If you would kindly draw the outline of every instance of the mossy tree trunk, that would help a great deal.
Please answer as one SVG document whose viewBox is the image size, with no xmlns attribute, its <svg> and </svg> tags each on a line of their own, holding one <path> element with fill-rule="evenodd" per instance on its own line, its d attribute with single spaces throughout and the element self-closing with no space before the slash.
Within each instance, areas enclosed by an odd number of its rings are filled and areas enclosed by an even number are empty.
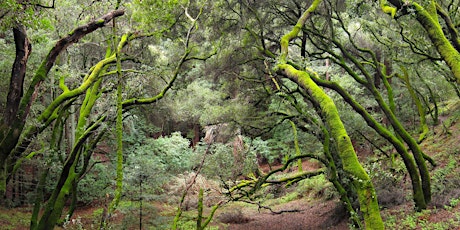
<svg viewBox="0 0 460 230">
<path fill-rule="evenodd" d="M 10 91 L 8 95 L 5 111 L 0 123 L 0 193 L 4 193 L 8 179 L 11 175 L 13 167 L 22 154 L 36 135 L 47 127 L 57 116 L 57 108 L 75 95 L 70 93 L 65 93 L 59 100 L 55 100 L 53 105 L 42 114 L 35 125 L 24 130 L 27 117 L 31 106 L 38 91 L 38 87 L 47 77 L 48 73 L 55 63 L 56 59 L 62 51 L 86 35 L 102 27 L 111 20 L 124 14 L 124 10 L 117 10 L 109 13 L 96 20 L 82 26 L 76 28 L 65 37 L 59 40 L 50 51 L 36 71 L 27 90 L 24 90 L 24 77 L 27 61 L 31 50 L 31 46 L 24 31 L 21 26 L 17 27 L 14 31 L 15 37 L 17 58 L 20 57 L 15 63 L 12 72 L 12 78 L 10 82 Z M 20 139 L 21 135 L 24 138 Z"/>
<path fill-rule="evenodd" d="M 325 117 L 327 125 L 328 125 L 331 131 L 331 137 L 337 145 L 339 156 L 342 162 L 343 168 L 351 180 L 354 187 L 357 193 L 361 211 L 364 219 L 365 225 L 367 229 L 384 229 L 383 222 L 381 218 L 376 193 L 369 177 L 361 165 L 358 160 L 350 139 L 340 118 L 336 107 L 331 98 L 311 80 L 310 76 L 306 72 L 297 70 L 293 67 L 287 64 L 278 64 L 278 72 L 281 73 L 297 83 L 309 93 L 313 100 L 317 101 Z"/>
<path fill-rule="evenodd" d="M 392 143 L 402 157 L 411 175 L 411 179 L 415 179 L 412 183 L 414 191 L 414 200 L 418 209 L 424 209 L 431 198 L 431 185 L 430 176 L 425 161 L 426 159 L 433 163 L 431 158 L 423 154 L 415 139 L 411 136 L 398 119 L 395 114 L 396 107 L 393 96 L 393 89 L 389 82 L 389 76 L 387 75 L 385 67 L 381 68 L 382 64 L 378 61 L 377 56 L 371 49 L 360 47 L 356 44 L 353 44 L 359 52 L 353 52 L 347 49 L 341 41 L 333 36 L 327 37 L 319 31 L 310 28 L 306 28 L 304 32 L 312 33 L 312 35 L 321 39 L 321 44 L 315 44 L 325 52 L 331 55 L 331 60 L 342 68 L 358 83 L 365 87 L 375 99 L 383 113 L 390 123 L 395 133 L 393 134 L 379 124 L 348 94 L 343 91 L 337 83 L 322 80 L 315 76 L 314 72 L 310 71 L 311 76 L 317 82 L 324 86 L 332 88 L 336 91 L 365 119 L 367 123 L 383 137 Z M 387 94 L 387 100 L 384 99 L 381 93 L 374 83 L 374 76 L 362 63 L 361 59 L 371 60 L 375 71 L 379 71 L 384 86 Z M 413 158 L 407 155 L 408 151 L 405 150 L 404 143 L 408 145 L 413 155 Z M 414 160 L 417 170 L 413 170 L 412 164 Z M 342 19 L 338 16 L 336 19 L 343 25 Z M 420 191 L 418 181 L 420 180 L 422 189 Z M 341 29 L 348 31 L 342 25 Z M 423 195 L 422 199 L 419 195 Z M 331 29 L 334 29 L 331 24 Z"/>
<path fill-rule="evenodd" d="M 348 179 L 343 178 L 343 174 L 339 173 L 339 171 L 344 172 L 341 167 L 340 156 L 337 155 L 337 150 L 333 144 L 334 143 L 331 139 L 330 133 L 324 123 L 326 119 L 321 111 L 320 105 L 314 100 L 310 100 L 318 114 L 320 115 L 323 122 L 321 122 L 311 116 L 303 110 L 296 100 L 292 100 L 291 97 L 286 97 L 290 103 L 297 111 L 301 115 L 301 120 L 308 124 L 311 124 L 317 126 L 321 129 L 321 134 L 316 135 L 319 140 L 323 143 L 323 152 L 326 159 L 316 159 L 325 165 L 328 170 L 327 174 L 328 180 L 332 183 L 339 194 L 340 198 L 350 215 L 350 219 L 356 228 L 361 229 L 362 227 L 361 221 L 352 203 L 351 198 L 356 198 L 355 194 L 351 191 L 350 186 L 345 185 L 342 181 Z M 298 124 L 291 120 L 291 125 L 294 124 L 300 128 L 305 127 L 305 125 Z M 305 99 L 310 97 L 301 91 L 300 92 Z"/>
<path fill-rule="evenodd" d="M 122 115 L 123 111 L 123 107 L 122 103 L 123 101 L 122 94 L 123 90 L 123 86 L 121 62 L 121 50 L 122 46 L 118 46 L 114 48 L 116 59 L 117 86 L 116 103 L 116 137 L 117 149 L 116 153 L 117 157 L 116 178 L 116 188 L 114 198 L 111 203 L 108 209 L 108 217 L 110 217 L 118 206 L 122 194 L 123 186 L 123 129 L 123 119 Z M 118 43 L 116 33 L 116 23 L 113 19 L 113 35 L 114 39 L 113 43 L 114 45 Z M 118 0 L 116 8 L 118 8 L 120 4 L 120 0 Z M 109 220 L 106 217 L 105 220 Z M 105 225 L 104 223 L 101 225 Z"/>
<path fill-rule="evenodd" d="M 348 175 L 357 194 L 360 205 L 360 209 L 363 215 L 366 229 L 385 229 L 381 217 L 376 194 L 372 183 L 369 177 L 361 165 L 358 160 L 350 139 L 341 120 L 337 109 L 331 98 L 312 80 L 307 72 L 298 70 L 287 63 L 288 50 L 290 41 L 298 35 L 305 23 L 307 19 L 315 10 L 321 2 L 321 0 L 315 0 L 312 4 L 302 15 L 293 29 L 281 38 L 281 51 L 279 63 L 276 67 L 277 72 L 289 78 L 303 88 L 315 102 L 319 105 L 321 112 L 325 119 L 326 124 L 330 130 L 330 134 L 335 143 L 344 171 Z"/>
<path fill-rule="evenodd" d="M 418 210 L 419 209 L 425 209 L 427 205 L 425 201 L 424 194 L 420 177 L 416 163 L 414 159 L 408 151 L 405 146 L 403 141 L 401 140 L 389 130 L 378 122 L 375 119 L 372 115 L 367 112 L 365 108 L 358 103 L 348 92 L 335 82 L 323 80 L 316 76 L 311 76 L 316 83 L 324 87 L 330 88 L 338 93 L 344 100 L 347 103 L 352 107 L 354 111 L 361 115 L 368 125 L 372 128 L 381 136 L 391 143 L 402 158 L 411 179 L 413 195 L 413 199 Z"/>
<path fill-rule="evenodd" d="M 391 8 L 394 12 L 405 7 L 410 7 L 414 9 L 416 19 L 425 30 L 435 48 L 449 67 L 459 84 L 460 82 L 460 45 L 459 35 L 457 30 L 451 19 L 444 10 L 437 2 L 436 0 L 424 1 L 420 1 L 421 3 L 414 1 L 388 0 L 394 7 L 386 6 L 387 9 Z M 440 22 L 440 18 L 444 20 L 449 38 L 444 32 Z M 381 8 L 386 12 L 384 8 Z"/>
</svg>

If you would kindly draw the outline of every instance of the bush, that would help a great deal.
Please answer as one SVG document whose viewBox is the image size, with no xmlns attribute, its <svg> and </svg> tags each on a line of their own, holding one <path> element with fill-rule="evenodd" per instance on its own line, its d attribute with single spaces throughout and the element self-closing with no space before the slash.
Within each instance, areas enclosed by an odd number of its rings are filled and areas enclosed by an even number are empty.
<svg viewBox="0 0 460 230">
<path fill-rule="evenodd" d="M 386 161 L 380 160 L 365 165 L 366 170 L 371 178 L 375 186 L 376 191 L 378 198 L 379 205 L 383 208 L 387 208 L 392 207 L 396 205 L 402 204 L 405 200 L 406 193 L 402 185 L 402 180 L 405 174 L 405 168 L 402 162 L 398 160 L 393 162 L 391 167 L 385 165 Z"/>
<path fill-rule="evenodd" d="M 190 169 L 192 165 L 192 160 L 193 154 L 189 147 L 190 143 L 188 139 L 184 138 L 178 133 L 174 133 L 168 137 L 163 137 L 156 139 L 147 139 L 141 140 L 137 143 L 126 148 L 127 156 L 124 170 L 125 176 L 125 191 L 132 194 L 137 194 L 141 187 L 149 194 L 158 194 L 162 193 L 163 185 L 169 181 L 173 175 L 181 173 Z M 149 200 L 151 197 L 142 194 L 143 198 Z"/>
<path fill-rule="evenodd" d="M 457 168 L 458 164 L 454 157 L 450 156 L 448 160 L 447 165 L 434 171 L 432 174 L 432 189 L 433 195 L 432 204 L 437 207 L 443 207 L 449 204 L 452 199 L 460 197 L 460 188 L 457 187 L 460 183 L 460 172 Z"/>
<path fill-rule="evenodd" d="M 323 198 L 328 200 L 333 198 L 336 194 L 335 188 L 333 187 L 332 183 L 327 180 L 325 176 L 326 175 L 319 175 L 300 181 L 298 184 L 296 190 L 300 197 L 310 196 L 316 198 Z"/>
<path fill-rule="evenodd" d="M 95 165 L 94 165 L 93 169 L 79 182 L 78 193 L 79 201 L 87 204 L 91 202 L 97 200 L 101 200 L 108 193 L 113 189 L 108 186 L 112 183 L 111 178 L 111 173 L 114 171 L 108 170 L 107 165 L 100 163 Z"/>
</svg>

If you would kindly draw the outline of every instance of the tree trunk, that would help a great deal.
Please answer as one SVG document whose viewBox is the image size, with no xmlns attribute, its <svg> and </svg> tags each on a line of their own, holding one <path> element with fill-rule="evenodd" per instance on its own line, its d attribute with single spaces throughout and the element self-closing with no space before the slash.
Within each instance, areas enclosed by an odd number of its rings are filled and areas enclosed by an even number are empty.
<svg viewBox="0 0 460 230">
<path fill-rule="evenodd" d="M 438 12 L 444 13 L 442 10 L 438 11 L 436 1 L 425 1 L 428 3 L 422 3 L 426 6 L 423 6 L 418 3 L 414 1 L 410 1 L 406 3 L 406 1 L 396 0 L 387 0 L 396 7 L 384 6 L 388 9 L 391 8 L 395 13 L 397 9 L 401 9 L 406 4 L 413 6 L 415 10 L 415 16 L 417 20 L 420 24 L 426 31 L 432 43 L 442 58 L 450 68 L 458 83 L 460 83 L 460 55 L 459 50 L 456 49 L 454 45 L 458 46 L 459 43 L 457 39 L 453 45 L 446 36 L 440 23 L 438 16 Z M 445 23 L 450 24 L 449 19 Z M 458 36 L 455 34 L 450 36 L 453 37 Z M 381 8 L 387 13 L 383 7 Z M 447 28 L 452 30 L 452 27 Z M 380 1 L 386 2 L 385 0 Z"/>
<path fill-rule="evenodd" d="M 340 118 L 336 107 L 331 98 L 320 88 L 314 83 L 306 72 L 297 70 L 293 67 L 287 64 L 278 64 L 279 72 L 285 75 L 290 79 L 297 83 L 309 93 L 313 100 L 314 100 L 320 105 L 321 111 L 324 115 L 327 123 L 331 130 L 330 134 L 336 143 L 343 167 L 344 170 L 352 180 L 352 184 L 357 193 L 360 205 L 360 209 L 363 215 L 366 229 L 385 229 L 381 218 L 376 193 L 369 177 L 361 165 L 358 160 L 350 139 Z"/>
<path fill-rule="evenodd" d="M 357 113 L 361 115 L 368 125 L 372 128 L 381 136 L 391 143 L 395 148 L 402 158 L 407 169 L 412 182 L 413 198 L 417 209 L 425 209 L 427 205 L 424 198 L 420 176 L 418 172 L 416 164 L 413 157 L 409 153 L 404 144 L 404 142 L 394 135 L 386 128 L 375 120 L 365 109 L 358 103 L 341 87 L 337 83 L 333 82 L 324 81 L 317 77 L 313 77 L 314 81 L 318 84 L 325 87 L 332 89 L 342 96 L 342 97 Z M 384 101 L 379 95 L 380 101 Z"/>
<path fill-rule="evenodd" d="M 98 19 L 76 28 L 65 37 L 59 40 L 49 52 L 35 73 L 28 88 L 23 96 L 23 86 L 27 60 L 31 51 L 31 46 L 27 38 L 24 27 L 21 24 L 13 29 L 16 47 L 16 58 L 12 72 L 9 92 L 3 119 L 0 122 L 0 193 L 5 193 L 7 181 L 11 173 L 12 165 L 14 165 L 22 153 L 27 147 L 33 137 L 48 126 L 52 120 L 51 118 L 56 108 L 68 99 L 73 96 L 68 93 L 63 93 L 59 99 L 52 102 L 54 103 L 37 119 L 39 124 L 29 128 L 25 136 L 22 148 L 17 148 L 19 138 L 23 132 L 26 120 L 37 88 L 41 82 L 45 80 L 50 70 L 53 66 L 59 54 L 68 47 L 83 37 L 99 28 L 103 27 L 114 18 L 124 15 L 124 10 L 115 10 L 105 15 Z"/>
<path fill-rule="evenodd" d="M 13 30 L 14 39 L 15 43 L 16 56 L 14 61 L 10 80 L 10 84 L 5 111 L 4 112 L 4 122 L 9 125 L 15 118 L 17 114 L 20 101 L 22 97 L 23 93 L 23 85 L 25 77 L 26 71 L 27 62 L 32 50 L 32 46 L 28 39 L 24 25 L 17 25 Z"/>
</svg>

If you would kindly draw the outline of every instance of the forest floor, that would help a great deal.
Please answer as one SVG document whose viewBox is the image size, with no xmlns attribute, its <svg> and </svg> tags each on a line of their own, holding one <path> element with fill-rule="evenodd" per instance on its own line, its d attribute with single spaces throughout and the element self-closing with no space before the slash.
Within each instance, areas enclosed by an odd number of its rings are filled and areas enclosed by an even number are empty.
<svg viewBox="0 0 460 230">
<path fill-rule="evenodd" d="M 371 173 L 381 202 L 382 214 L 386 229 L 432 229 L 441 230 L 460 229 L 460 166 L 460 108 L 460 103 L 456 103 L 449 114 L 441 114 L 440 119 L 442 123 L 430 130 L 429 136 L 421 145 L 422 150 L 436 160 L 437 166 L 429 166 L 432 180 L 433 200 L 427 209 L 416 213 L 411 197 L 410 182 L 403 169 L 396 167 L 392 169 L 393 174 L 381 174 Z M 351 229 L 348 218 L 332 186 L 324 177 L 317 176 L 287 188 L 280 186 L 271 187 L 262 192 L 260 201 L 256 201 L 252 204 L 240 202 L 228 202 L 217 210 L 212 221 L 207 229 L 254 230 L 338 229 Z M 142 207 L 142 229 L 169 229 L 177 209 L 176 204 L 178 197 L 166 195 L 152 202 L 145 202 Z M 98 229 L 103 207 L 99 202 L 91 205 L 77 208 L 73 218 L 59 229 Z M 140 229 L 139 222 L 139 205 L 137 201 L 122 201 L 110 225 L 111 229 Z M 29 229 L 31 207 L 22 207 L 10 209 L 0 207 L 0 230 L 19 229 Z M 179 225 L 180 230 L 196 229 L 196 197 L 195 203 L 191 202 L 183 213 Z M 205 198 L 204 214 L 208 216 L 211 206 L 217 202 L 211 198 L 213 193 L 208 191 Z M 312 161 L 303 161 L 303 170 L 315 170 L 320 166 Z M 376 172 L 387 163 L 380 161 L 376 164 L 368 163 L 367 169 Z M 362 162 L 371 159 L 366 151 L 358 152 Z M 295 167 L 285 173 L 295 173 Z M 197 195 L 196 191 L 191 193 L 190 199 Z M 269 168 L 265 165 L 261 169 L 266 172 Z M 394 175 L 403 175 L 398 177 Z"/>
</svg>

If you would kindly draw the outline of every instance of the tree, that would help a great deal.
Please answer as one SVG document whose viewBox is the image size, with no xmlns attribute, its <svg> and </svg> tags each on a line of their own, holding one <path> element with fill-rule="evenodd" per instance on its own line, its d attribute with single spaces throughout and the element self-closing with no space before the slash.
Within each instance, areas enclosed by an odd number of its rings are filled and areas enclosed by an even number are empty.
<svg viewBox="0 0 460 230">
<path fill-rule="evenodd" d="M 14 66 L 10 83 L 10 91 L 1 122 L 0 144 L 1 148 L 0 155 L 2 185 L 0 191 L 5 192 L 8 180 L 20 165 L 30 144 L 41 134 L 51 127 L 51 138 L 48 145 L 42 151 L 59 152 L 62 167 L 51 195 L 47 201 L 43 212 L 39 213 L 42 200 L 38 193 L 31 223 L 31 229 L 44 229 L 54 225 L 60 221 L 64 206 L 70 195 L 72 201 L 68 216 L 72 215 L 76 204 L 78 183 L 91 167 L 89 164 L 92 154 L 100 141 L 106 137 L 107 125 L 117 118 L 119 138 L 122 134 L 122 115 L 138 105 L 153 103 L 163 98 L 180 74 L 185 63 L 194 60 L 205 60 L 214 54 L 210 53 L 201 56 L 191 43 L 191 38 L 201 11 L 193 19 L 188 13 L 175 15 L 178 2 L 171 2 L 165 9 L 169 9 L 170 14 L 158 14 L 159 18 L 165 18 L 168 23 L 162 24 L 164 29 L 176 24 L 181 26 L 175 37 L 182 37 L 182 54 L 176 61 L 170 75 L 156 95 L 152 96 L 147 95 L 128 97 L 121 97 L 123 89 L 121 79 L 124 73 L 135 72 L 125 63 L 135 59 L 127 55 L 126 45 L 135 41 L 161 35 L 166 31 L 140 32 L 127 32 L 121 35 L 114 31 L 113 38 L 108 44 L 105 57 L 95 63 L 84 76 L 76 81 L 69 81 L 69 76 L 64 73 L 60 75 L 58 83 L 60 94 L 54 95 L 37 117 L 27 116 L 36 96 L 42 94 L 38 85 L 49 79 L 50 70 L 57 65 L 58 56 L 64 52 L 68 47 L 80 40 L 90 33 L 106 25 L 115 18 L 123 15 L 126 11 L 118 9 L 75 29 L 56 42 L 42 62 L 31 81 L 28 90 L 22 96 L 27 59 L 30 53 L 30 44 L 24 28 L 18 27 L 14 29 L 16 45 L 17 60 Z M 118 77 L 117 91 L 118 95 L 118 112 L 116 117 L 110 113 L 110 103 L 104 105 L 104 100 L 110 99 L 113 87 L 110 76 L 116 73 Z M 118 174 L 118 185 L 119 189 L 109 213 L 115 211 L 121 192 L 122 173 Z M 49 170 L 45 170 L 37 190 L 42 189 L 48 175 Z M 122 151 L 118 153 L 119 163 L 117 171 L 122 172 Z M 63 134 L 69 132 L 73 141 L 63 142 Z M 38 152 L 33 152 L 26 157 L 34 157 Z M 76 123 L 71 122 L 66 124 L 67 119 L 71 121 L 76 118 Z M 118 24 L 113 23 L 113 29 Z M 183 19 L 179 20 L 182 14 Z"/>
<path fill-rule="evenodd" d="M 1 127 L 0 138 L 2 140 L 0 144 L 1 149 L 0 154 L 0 190 L 3 194 L 6 188 L 6 184 L 11 173 L 14 165 L 33 138 L 35 136 L 42 131 L 53 121 L 57 118 L 57 109 L 67 101 L 83 93 L 94 81 L 103 66 L 113 61 L 112 57 L 101 63 L 91 76 L 78 88 L 72 91 L 66 90 L 52 103 L 48 107 L 37 119 L 37 125 L 24 129 L 31 105 L 34 100 L 34 93 L 38 90 L 38 86 L 46 79 L 50 70 L 54 65 L 57 57 L 63 50 L 88 34 L 103 26 L 115 17 L 118 17 L 124 14 L 124 10 L 117 10 L 103 16 L 99 19 L 82 26 L 75 29 L 67 36 L 58 41 L 48 54 L 36 72 L 27 90 L 22 94 L 24 86 L 24 80 L 27 61 L 30 51 L 30 45 L 23 27 L 14 29 L 15 36 L 17 57 L 13 69 L 10 82 L 10 88 L 5 108 L 0 127 Z M 22 134 L 23 138 L 19 141 Z"/>
<path fill-rule="evenodd" d="M 386 0 L 379 0 L 385 13 L 390 13 L 394 18 L 398 12 L 398 18 L 413 13 L 415 18 L 425 30 L 433 45 L 451 70 L 458 84 L 460 81 L 460 43 L 458 31 L 454 23 L 458 6 L 455 6 L 454 0 L 449 3 L 440 1 L 433 0 L 426 2 L 413 1 L 409 2 L 397 0 L 389 0 L 390 5 L 386 3 Z"/>
<path fill-rule="evenodd" d="M 284 75 L 298 84 L 307 91 L 313 101 L 317 103 L 325 117 L 325 123 L 329 126 L 331 136 L 336 143 L 340 158 L 342 161 L 344 171 L 352 178 L 352 183 L 357 192 L 360 205 L 360 209 L 363 214 L 365 225 L 367 229 L 383 229 L 383 222 L 381 218 L 376 194 L 371 181 L 359 162 L 353 147 L 340 118 L 334 103 L 311 79 L 308 73 L 304 71 L 300 71 L 296 69 L 291 65 L 287 63 L 287 58 L 289 45 L 289 41 L 295 38 L 300 32 L 309 16 L 322 1 L 314 1 L 310 7 L 304 12 L 297 23 L 292 30 L 281 38 L 281 51 L 279 63 L 276 67 L 278 72 Z"/>
<path fill-rule="evenodd" d="M 297 37 L 312 13 L 314 13 L 321 1 L 313 1 L 310 7 L 304 11 L 291 31 L 287 32 L 281 39 L 281 52 L 279 56 L 278 63 L 274 66 L 277 73 L 289 79 L 299 85 L 306 98 L 317 108 L 317 112 L 323 120 L 324 124 L 323 134 L 330 134 L 322 136 L 326 142 L 325 145 L 325 153 L 329 147 L 329 136 L 332 140 L 331 145 L 337 152 L 336 156 L 346 177 L 351 181 L 351 185 L 356 192 L 364 219 L 365 225 L 367 229 L 383 229 L 383 223 L 381 218 L 377 201 L 377 197 L 371 181 L 359 162 L 349 137 L 341 120 L 337 109 L 331 98 L 320 88 L 316 84 L 310 76 L 315 73 L 297 69 L 299 67 L 288 59 L 289 42 Z M 239 190 L 249 185 L 253 186 L 252 192 L 265 183 L 276 183 L 268 181 L 269 176 L 273 173 L 280 170 L 275 170 L 258 179 L 254 182 L 243 182 L 230 190 Z M 344 201 L 348 200 L 348 206 L 355 224 L 359 225 L 349 201 L 351 193 L 344 191 L 343 187 L 339 183 L 335 183 L 340 190 L 341 195 Z M 335 166 L 334 159 L 328 157 L 329 163 L 325 163 L 332 172 L 335 178 L 337 172 Z M 282 170 L 295 160 L 305 156 L 300 155 L 290 159 L 286 162 Z M 279 181 L 289 181 L 293 178 L 286 178 Z M 300 176 L 294 178 L 304 178 L 303 174 Z M 331 179 L 335 182 L 339 181 Z"/>
</svg>

